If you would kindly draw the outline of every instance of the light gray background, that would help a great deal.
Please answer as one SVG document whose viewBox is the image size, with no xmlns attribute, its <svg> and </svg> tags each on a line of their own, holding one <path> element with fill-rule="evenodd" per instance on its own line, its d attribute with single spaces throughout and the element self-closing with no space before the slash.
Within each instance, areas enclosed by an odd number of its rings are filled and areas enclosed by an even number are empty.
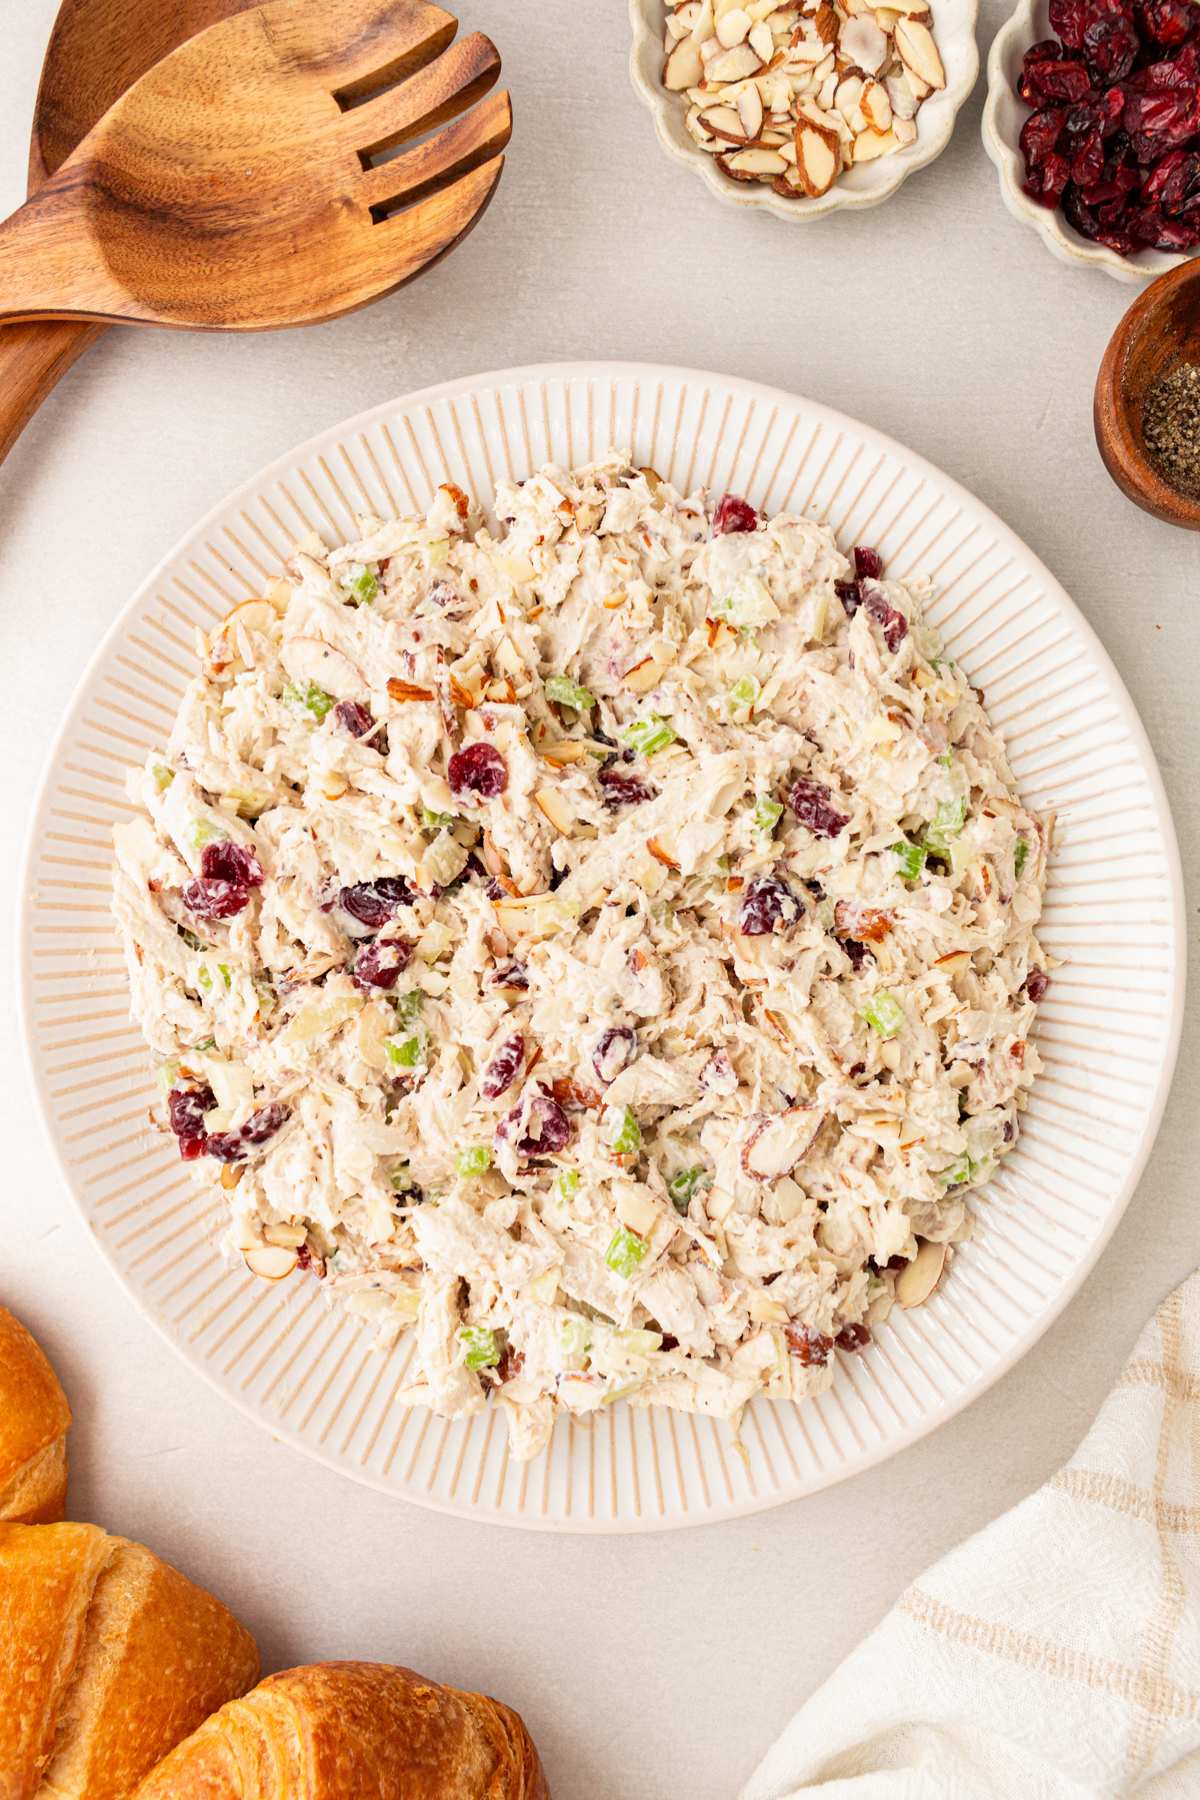
<svg viewBox="0 0 1200 1800">
<path fill-rule="evenodd" d="M 11 936 L 27 816 L 52 735 L 93 646 L 145 573 L 197 517 L 276 454 L 347 414 L 441 378 L 538 359 L 606 356 L 677 361 L 779 384 L 869 420 L 953 473 L 1022 534 L 1078 600 L 1121 669 L 1155 743 L 1193 877 L 1200 710 L 1194 675 L 1200 540 L 1147 519 L 1112 488 L 1093 449 L 1090 413 L 1095 366 L 1132 291 L 1099 274 L 1065 268 L 1005 212 L 978 137 L 983 78 L 945 155 L 878 210 L 797 227 L 727 211 L 662 154 L 624 68 L 630 33 L 622 0 L 462 0 L 463 24 L 489 28 L 502 50 L 517 117 L 510 163 L 488 217 L 461 249 L 404 293 L 354 318 L 302 334 L 227 340 L 129 330 L 110 333 L 62 385 L 0 473 L 1 913 Z M 541 1747 L 557 1800 L 728 1800 L 786 1719 L 928 1561 L 1028 1492 L 1070 1454 L 1151 1307 L 1197 1260 L 1195 1025 L 1186 1031 L 1172 1104 L 1138 1195 L 1084 1292 L 1023 1363 L 963 1416 L 883 1468 L 817 1497 L 746 1521 L 672 1534 L 588 1541 L 471 1525 L 391 1502 L 298 1457 L 219 1400 L 132 1311 L 69 1204 L 35 1113 L 11 1004 L 0 1023 L 0 1296 L 34 1327 L 56 1362 L 75 1405 L 73 1510 L 147 1542 L 231 1602 L 258 1636 L 267 1666 L 352 1655 L 412 1663 L 431 1676 L 492 1691 L 521 1708 Z M 28 118 L 56 0 L 0 0 L 0 209 L 22 199 Z M 1002 21 L 1003 6 L 985 0 L 981 48 Z"/>
</svg>

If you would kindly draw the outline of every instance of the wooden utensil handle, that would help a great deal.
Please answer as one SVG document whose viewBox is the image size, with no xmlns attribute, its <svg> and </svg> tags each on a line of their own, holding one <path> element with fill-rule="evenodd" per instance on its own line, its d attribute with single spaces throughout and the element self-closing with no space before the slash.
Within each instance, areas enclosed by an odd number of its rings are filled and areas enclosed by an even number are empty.
<svg viewBox="0 0 1200 1800">
<path fill-rule="evenodd" d="M 7 326 L 0 330 L 0 463 L 5 458 L 30 418 L 77 359 L 106 328 L 97 324 L 80 324 L 73 321 L 48 321 Z"/>
</svg>

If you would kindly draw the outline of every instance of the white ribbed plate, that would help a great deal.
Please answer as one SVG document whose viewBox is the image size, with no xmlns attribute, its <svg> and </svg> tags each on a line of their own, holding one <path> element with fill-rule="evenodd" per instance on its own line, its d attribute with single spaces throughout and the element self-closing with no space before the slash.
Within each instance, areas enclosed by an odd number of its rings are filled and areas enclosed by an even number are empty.
<svg viewBox="0 0 1200 1800">
<path fill-rule="evenodd" d="M 521 370 L 448 383 L 366 413 L 286 456 L 220 506 L 161 565 L 110 631 L 73 701 L 33 818 L 19 956 L 25 1029 L 37 1088 L 68 1184 L 98 1242 L 139 1306 L 197 1370 L 270 1431 L 355 1478 L 414 1501 L 500 1523 L 579 1530 L 628 1530 L 713 1521 L 797 1497 L 873 1464 L 950 1416 L 1010 1366 L 1062 1309 L 1100 1253 L 1133 1189 L 1163 1110 L 1183 1012 L 1182 892 L 1174 833 L 1151 750 L 1120 680 L 1088 626 L 1048 572 L 996 518 L 944 475 L 871 429 L 785 393 L 718 376 L 650 366 L 591 364 Z M 1040 1013 L 1044 1061 L 1018 1145 L 986 1192 L 977 1231 L 936 1296 L 839 1368 L 832 1392 L 803 1406 L 757 1401 L 746 1413 L 743 1460 L 719 1423 L 618 1403 L 589 1426 L 563 1420 L 545 1457 L 515 1465 L 495 1411 L 455 1426 L 394 1403 L 410 1350 L 381 1355 L 302 1278 L 270 1287 L 223 1265 L 211 1244 L 218 1213 L 185 1179 L 172 1142 L 146 1128 L 153 1088 L 147 1051 L 127 1021 L 125 980 L 108 914 L 109 825 L 126 811 L 120 769 L 164 739 L 193 664 L 192 635 L 275 574 L 294 537 L 314 528 L 331 540 L 350 534 L 354 511 L 422 510 L 442 478 L 487 498 L 498 475 L 524 475 L 549 457 L 569 466 L 624 446 L 686 491 L 696 482 L 830 520 L 842 544 L 878 544 L 894 574 L 929 573 L 940 590 L 931 614 L 1005 733 L 1024 800 L 1060 820 L 1042 941 L 1063 962 Z"/>
</svg>

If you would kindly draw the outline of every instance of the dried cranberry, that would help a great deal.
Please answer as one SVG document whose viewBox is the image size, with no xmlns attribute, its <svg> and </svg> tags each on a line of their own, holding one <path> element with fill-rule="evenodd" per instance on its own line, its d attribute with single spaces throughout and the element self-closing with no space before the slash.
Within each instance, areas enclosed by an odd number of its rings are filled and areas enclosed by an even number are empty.
<svg viewBox="0 0 1200 1800">
<path fill-rule="evenodd" d="M 1031 113 L 1022 126 L 1019 142 L 1025 160 L 1027 172 L 1035 165 L 1045 160 L 1055 149 L 1069 118 L 1068 109 L 1061 107 L 1049 107 Z M 1078 107 L 1077 111 L 1091 110 Z"/>
<path fill-rule="evenodd" d="M 801 824 L 805 826 L 817 837 L 835 838 L 848 825 L 849 817 L 837 811 L 832 804 L 830 790 L 815 781 L 802 777 L 793 782 L 787 796 L 790 807 Z"/>
<path fill-rule="evenodd" d="M 1076 50 L 1081 48 L 1084 34 L 1089 18 L 1089 9 L 1084 0 L 1050 0 L 1048 12 L 1050 28 L 1055 32 L 1065 47 Z"/>
<path fill-rule="evenodd" d="M 519 1033 L 506 1041 L 489 1062 L 481 1078 L 480 1091 L 486 1099 L 496 1099 L 510 1087 L 520 1071 L 524 1061 L 525 1051 L 524 1038 Z"/>
<path fill-rule="evenodd" d="M 341 888 L 338 897 L 338 905 L 360 923 L 373 929 L 380 929 L 393 918 L 400 908 L 412 900 L 412 892 L 404 878 L 394 877 Z"/>
<path fill-rule="evenodd" d="M 862 605 L 863 597 L 862 584 L 857 580 L 842 580 L 835 582 L 835 593 L 841 602 L 847 617 L 852 618 Z"/>
<path fill-rule="evenodd" d="M 264 874 L 261 863 L 254 849 L 231 840 L 220 840 L 205 845 L 201 853 L 201 877 L 206 881 L 214 881 L 254 888 L 263 886 Z"/>
<path fill-rule="evenodd" d="M 612 1082 L 635 1058 L 638 1046 L 635 1032 L 631 1027 L 619 1026 L 605 1029 L 592 1051 L 592 1063 L 598 1077 L 606 1085 Z"/>
<path fill-rule="evenodd" d="M 213 920 L 225 920 L 235 917 L 244 910 L 250 900 L 250 890 L 241 884 L 222 880 L 206 880 L 198 877 L 186 884 L 181 893 L 183 904 L 198 917 Z"/>
<path fill-rule="evenodd" d="M 757 512 L 746 500 L 727 492 L 720 500 L 714 513 L 712 529 L 714 535 L 751 532 L 757 530 L 759 521 Z"/>
<path fill-rule="evenodd" d="M 856 575 L 860 578 L 879 579 L 883 573 L 883 559 L 876 549 L 865 546 L 855 546 L 852 551 Z"/>
<path fill-rule="evenodd" d="M 361 738 L 371 731 L 375 723 L 374 717 L 366 706 L 354 701 L 343 701 L 338 703 L 334 710 L 334 718 L 340 726 L 356 738 Z"/>
<path fill-rule="evenodd" d="M 868 1327 L 860 1323 L 854 1323 L 843 1326 L 836 1335 L 834 1340 L 836 1347 L 844 1352 L 851 1353 L 863 1350 L 871 1341 L 871 1333 Z"/>
<path fill-rule="evenodd" d="M 1024 986 L 1029 999 L 1036 1004 L 1041 1002 L 1049 986 L 1049 977 L 1043 969 L 1036 966 L 1029 971 Z"/>
<path fill-rule="evenodd" d="M 1123 128 L 1129 135 L 1134 152 L 1141 163 L 1153 162 L 1169 149 L 1181 146 L 1200 129 L 1200 98 L 1195 89 L 1178 89 L 1165 92 L 1136 93 L 1127 96 L 1122 117 Z"/>
<path fill-rule="evenodd" d="M 870 953 L 863 943 L 853 938 L 835 937 L 835 940 L 848 957 L 854 970 L 859 970 Z"/>
<path fill-rule="evenodd" d="M 429 591 L 427 598 L 433 603 L 443 608 L 458 602 L 460 597 L 457 592 L 449 583 L 442 581 L 435 584 Z"/>
<path fill-rule="evenodd" d="M 498 1129 L 498 1136 L 508 1137 L 520 1124 L 523 1112 L 525 1116 L 524 1133 L 517 1139 L 517 1152 L 526 1158 L 558 1154 L 571 1139 L 572 1128 L 566 1112 L 550 1094 L 541 1088 L 528 1102 L 513 1109 L 502 1121 Z"/>
<path fill-rule="evenodd" d="M 1070 165 L 1066 158 L 1055 153 L 1046 156 L 1029 171 L 1023 185 L 1024 191 L 1033 199 L 1053 209 L 1059 204 L 1070 178 Z"/>
<path fill-rule="evenodd" d="M 1170 152 L 1155 164 L 1142 188 L 1142 201 L 1158 208 L 1166 217 L 1175 218 L 1200 209 L 1200 156 L 1197 152 L 1177 149 Z"/>
<path fill-rule="evenodd" d="M 1091 22 L 1084 31 L 1083 54 L 1097 87 L 1121 82 L 1132 70 L 1139 48 L 1138 36 L 1132 24 L 1121 16 L 1105 16 Z"/>
<path fill-rule="evenodd" d="M 603 768 L 598 774 L 605 805 L 612 810 L 625 806 L 647 802 L 657 797 L 658 790 L 650 784 L 635 776 L 625 774 L 613 768 Z"/>
<path fill-rule="evenodd" d="M 451 790 L 457 796 L 472 792 L 483 799 L 495 799 L 507 789 L 509 776 L 504 756 L 493 746 L 481 741 L 461 748 L 453 753 L 448 763 L 448 779 Z"/>
<path fill-rule="evenodd" d="M 239 1130 L 226 1133 L 210 1135 L 206 1143 L 207 1154 L 220 1162 L 227 1163 L 244 1160 L 249 1148 L 262 1144 L 275 1135 L 288 1117 L 288 1110 L 279 1102 L 272 1102 L 252 1115 Z"/>
<path fill-rule="evenodd" d="M 1105 157 L 1103 142 L 1097 131 L 1082 140 L 1075 152 L 1071 162 L 1070 177 L 1079 187 L 1086 187 L 1099 179 L 1103 172 Z"/>
<path fill-rule="evenodd" d="M 529 985 L 527 967 L 524 963 L 515 960 L 492 972 L 488 979 L 488 986 L 505 986 L 527 991 Z"/>
<path fill-rule="evenodd" d="M 1183 44 L 1197 20 L 1193 0 L 1144 0 L 1139 10 L 1143 32 L 1158 44 L 1172 47 Z"/>
<path fill-rule="evenodd" d="M 167 1104 L 170 1127 L 178 1140 L 181 1157 L 185 1160 L 194 1160 L 204 1153 L 206 1141 L 204 1115 L 218 1104 L 212 1089 L 206 1084 L 198 1087 L 172 1089 L 168 1096 Z"/>
<path fill-rule="evenodd" d="M 1050 104 L 1074 103 L 1083 99 L 1092 85 L 1088 70 L 1082 62 L 1067 60 L 1038 60 L 1030 64 L 1028 52 L 1018 88 L 1021 97 L 1033 107 L 1043 107 Z"/>
<path fill-rule="evenodd" d="M 779 927 L 785 930 L 795 923 L 800 914 L 801 908 L 789 884 L 777 876 L 760 876 L 751 881 L 743 891 L 738 917 L 738 930 L 742 935 L 754 936 L 771 934 Z"/>
<path fill-rule="evenodd" d="M 908 633 L 908 625 L 904 615 L 891 606 L 882 592 L 878 589 L 873 588 L 865 592 L 864 605 L 870 617 L 882 627 L 885 642 L 889 650 L 895 653 Z"/>
<path fill-rule="evenodd" d="M 495 1367 L 495 1378 L 498 1383 L 503 1384 L 513 1379 L 523 1369 L 525 1358 L 523 1352 L 514 1348 L 510 1343 L 506 1341 L 501 1352 L 499 1361 Z"/>
<path fill-rule="evenodd" d="M 410 941 L 401 936 L 385 939 L 375 939 L 363 945 L 356 954 L 350 971 L 353 984 L 363 991 L 389 991 L 395 988 L 399 976 L 411 961 L 414 947 Z"/>
<path fill-rule="evenodd" d="M 789 1351 L 804 1367 L 821 1366 L 826 1364 L 834 1342 L 833 1338 L 817 1332 L 802 1324 L 790 1324 L 784 1328 L 784 1336 Z"/>
</svg>

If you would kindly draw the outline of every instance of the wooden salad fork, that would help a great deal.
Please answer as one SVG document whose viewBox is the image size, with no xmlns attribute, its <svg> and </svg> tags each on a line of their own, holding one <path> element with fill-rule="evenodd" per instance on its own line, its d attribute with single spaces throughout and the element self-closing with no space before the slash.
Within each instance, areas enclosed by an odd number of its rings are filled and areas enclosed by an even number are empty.
<svg viewBox="0 0 1200 1800">
<path fill-rule="evenodd" d="M 0 230 L 0 319 L 75 318 L 175 327 L 250 330 L 308 324 L 350 311 L 401 285 L 455 245 L 482 214 L 498 182 L 512 127 L 508 93 L 488 94 L 501 70 L 495 45 L 476 32 L 455 43 L 456 20 L 425 0 L 269 0 L 268 4 L 213 25 L 155 65 L 122 96 L 56 174 Z M 395 146 L 409 146 L 387 161 L 376 160 Z"/>
</svg>

